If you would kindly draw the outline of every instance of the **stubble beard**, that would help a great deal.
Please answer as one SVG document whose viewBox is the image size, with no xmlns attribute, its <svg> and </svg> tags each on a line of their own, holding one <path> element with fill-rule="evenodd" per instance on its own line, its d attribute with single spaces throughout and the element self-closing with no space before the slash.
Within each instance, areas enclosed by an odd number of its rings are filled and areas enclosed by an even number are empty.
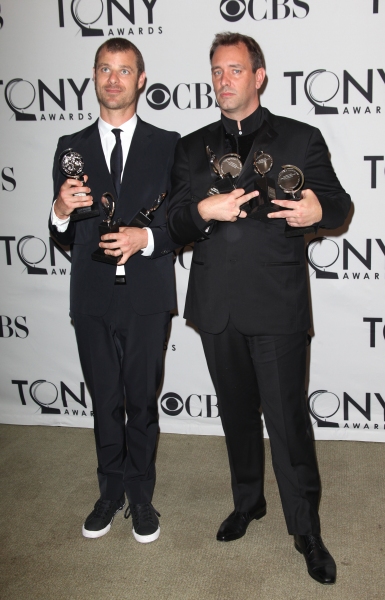
<svg viewBox="0 0 385 600">
<path fill-rule="evenodd" d="M 129 97 L 120 100 L 116 99 L 108 99 L 108 95 L 106 92 L 104 96 L 104 90 L 98 90 L 97 84 L 95 80 L 95 93 L 98 101 L 100 105 L 107 109 L 112 110 L 118 110 L 127 109 L 136 103 L 138 93 L 137 91 Z"/>
<path fill-rule="evenodd" d="M 230 92 L 234 93 L 234 91 L 230 89 L 222 88 L 221 88 L 216 95 L 216 99 L 219 106 L 222 111 L 231 113 L 237 110 L 238 106 L 237 107 L 238 100 L 236 95 L 232 96 L 231 98 L 225 99 L 221 99 L 220 94 L 223 92 Z"/>
</svg>

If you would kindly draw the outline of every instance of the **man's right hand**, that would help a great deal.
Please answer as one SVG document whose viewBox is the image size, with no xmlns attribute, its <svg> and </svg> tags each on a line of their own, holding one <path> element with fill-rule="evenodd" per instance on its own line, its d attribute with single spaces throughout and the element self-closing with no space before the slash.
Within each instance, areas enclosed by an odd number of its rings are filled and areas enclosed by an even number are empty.
<svg viewBox="0 0 385 600">
<path fill-rule="evenodd" d="M 94 198 L 90 195 L 91 189 L 85 185 L 88 179 L 88 175 L 84 175 L 84 182 L 73 179 L 67 179 L 60 188 L 58 196 L 54 205 L 54 210 L 55 214 L 59 219 L 63 220 L 67 219 L 74 210 L 75 209 L 81 207 L 91 206 Z M 85 196 L 75 196 L 76 193 L 85 193 Z"/>
<path fill-rule="evenodd" d="M 247 212 L 241 210 L 240 206 L 259 194 L 259 192 L 255 191 L 245 194 L 245 190 L 240 188 L 234 190 L 228 194 L 219 194 L 206 198 L 198 203 L 198 211 L 202 218 L 207 222 L 213 220 L 235 222 L 239 218 L 244 218 L 247 216 Z"/>
</svg>

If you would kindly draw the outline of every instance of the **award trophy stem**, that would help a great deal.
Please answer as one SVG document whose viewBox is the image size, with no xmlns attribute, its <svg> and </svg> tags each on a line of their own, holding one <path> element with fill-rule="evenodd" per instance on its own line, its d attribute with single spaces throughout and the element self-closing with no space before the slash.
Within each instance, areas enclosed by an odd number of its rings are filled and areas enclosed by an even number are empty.
<svg viewBox="0 0 385 600">
<path fill-rule="evenodd" d="M 266 176 L 273 166 L 273 159 L 271 155 L 261 150 L 254 153 L 253 166 L 254 164 L 254 172 L 262 177 L 254 181 L 254 189 L 258 191 L 259 195 L 251 199 L 248 204 L 248 210 L 245 205 L 241 206 L 242 210 L 246 210 L 248 217 L 265 223 L 269 222 L 268 214 L 272 212 L 278 212 L 282 208 L 270 202 L 276 198 L 276 187 L 274 179 Z"/>
<path fill-rule="evenodd" d="M 103 222 L 99 224 L 99 233 L 100 237 L 108 233 L 119 233 L 119 227 L 124 226 L 120 218 L 116 221 L 112 221 L 115 211 L 115 200 L 112 194 L 107 192 L 102 195 L 101 202 L 102 208 L 107 218 Z M 92 260 L 116 266 L 122 257 L 122 253 L 120 256 L 114 256 L 105 254 L 105 249 L 98 247 L 91 255 Z M 112 239 L 108 242 L 112 242 L 117 241 Z"/>
<path fill-rule="evenodd" d="M 156 199 L 153 204 L 149 209 L 143 208 L 139 211 L 131 221 L 128 226 L 141 228 L 148 227 L 154 219 L 154 213 L 160 206 L 167 195 L 167 191 L 160 194 Z"/>
<path fill-rule="evenodd" d="M 302 198 L 302 194 L 299 190 L 303 187 L 304 181 L 304 176 L 301 170 L 296 166 L 288 164 L 282 166 L 282 170 L 279 174 L 278 179 L 278 184 L 285 193 L 291 196 L 291 199 L 297 201 Z M 293 227 L 286 223 L 285 230 L 285 237 L 289 238 L 292 237 L 298 237 L 306 234 L 315 232 L 315 226 L 301 227 Z"/>
<path fill-rule="evenodd" d="M 116 266 L 122 257 L 122 254 L 119 256 L 106 255 L 104 249 L 99 247 L 96 251 L 93 252 L 91 256 L 92 260 L 109 264 Z M 119 232 L 119 227 L 123 226 L 122 222 L 119 219 L 118 221 L 110 224 L 102 222 L 99 226 L 99 233 L 100 237 L 108 233 L 115 233 Z M 113 242 L 117 240 L 109 240 L 109 242 Z"/>
</svg>

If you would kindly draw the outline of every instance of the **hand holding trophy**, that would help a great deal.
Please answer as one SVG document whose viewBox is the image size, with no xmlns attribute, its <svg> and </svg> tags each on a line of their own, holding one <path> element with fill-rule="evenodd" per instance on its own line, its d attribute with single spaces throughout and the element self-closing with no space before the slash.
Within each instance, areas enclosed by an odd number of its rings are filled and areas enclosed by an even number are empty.
<svg viewBox="0 0 385 600">
<path fill-rule="evenodd" d="M 119 228 L 122 224 L 119 218 L 118 221 L 112 221 L 115 211 L 116 204 L 113 195 L 106 191 L 101 198 L 101 202 L 103 211 L 106 217 L 103 222 L 99 224 L 99 233 L 100 237 L 108 233 L 115 233 L 119 232 Z M 114 265 L 116 266 L 122 257 L 122 254 L 119 256 L 106 255 L 103 248 L 99 247 L 96 251 L 92 253 L 91 258 L 96 261 Z M 115 240 L 108 240 L 111 242 Z"/>
<path fill-rule="evenodd" d="M 276 198 L 276 192 L 275 181 L 270 177 L 266 177 L 267 174 L 271 169 L 273 165 L 273 159 L 271 155 L 261 150 L 255 152 L 253 158 L 254 172 L 262 177 L 255 180 L 254 185 L 255 189 L 259 191 L 259 195 L 253 198 L 249 203 L 248 217 L 259 221 L 268 222 L 268 214 L 282 209 L 270 202 Z"/>
<path fill-rule="evenodd" d="M 73 150 L 71 147 L 61 153 L 59 159 L 59 169 L 64 176 L 69 179 L 74 179 L 83 182 L 84 180 L 84 161 L 81 155 Z M 93 202 L 92 206 L 78 207 L 71 213 L 70 218 L 71 221 L 76 221 L 100 215 L 99 210 L 96 202 Z M 86 196 L 86 194 L 79 192 L 73 196 Z"/>
<path fill-rule="evenodd" d="M 278 177 L 278 185 L 286 194 L 290 195 L 292 200 L 301 200 L 301 195 L 300 190 L 303 186 L 304 182 L 304 176 L 301 170 L 297 167 L 293 165 L 283 165 Z M 286 223 L 285 232 L 285 237 L 294 237 L 303 235 L 309 233 L 315 233 L 315 226 L 299 227 L 292 227 Z"/>
<path fill-rule="evenodd" d="M 160 206 L 167 195 L 167 191 L 160 194 L 149 209 L 143 208 L 138 212 L 127 226 L 120 218 L 113 222 L 113 217 L 115 213 L 116 205 L 115 199 L 111 193 L 107 192 L 103 194 L 101 200 L 102 208 L 106 218 L 99 226 L 99 231 L 100 237 L 108 233 L 118 233 L 120 227 L 134 227 L 141 228 L 148 227 L 154 218 L 154 213 Z M 123 255 L 116 256 L 106 255 L 103 248 L 99 247 L 91 256 L 93 260 L 114 265 L 118 264 Z M 108 240 L 111 242 L 116 240 Z"/>
</svg>

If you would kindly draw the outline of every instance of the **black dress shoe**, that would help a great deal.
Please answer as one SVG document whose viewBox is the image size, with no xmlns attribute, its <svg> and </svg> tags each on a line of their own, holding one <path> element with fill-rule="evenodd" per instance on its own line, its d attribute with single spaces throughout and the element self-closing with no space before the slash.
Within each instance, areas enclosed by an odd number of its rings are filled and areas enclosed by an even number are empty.
<svg viewBox="0 0 385 600">
<path fill-rule="evenodd" d="M 307 565 L 309 575 L 321 584 L 330 585 L 335 583 L 336 579 L 336 563 L 324 545 L 320 535 L 298 535 L 294 535 L 295 548 L 304 555 Z"/>
<path fill-rule="evenodd" d="M 225 521 L 221 525 L 218 531 L 216 538 L 219 541 L 225 541 L 223 542 L 232 541 L 238 539 L 245 535 L 249 523 L 254 519 L 258 520 L 266 515 L 266 505 L 263 506 L 248 512 L 233 511 Z"/>
</svg>

